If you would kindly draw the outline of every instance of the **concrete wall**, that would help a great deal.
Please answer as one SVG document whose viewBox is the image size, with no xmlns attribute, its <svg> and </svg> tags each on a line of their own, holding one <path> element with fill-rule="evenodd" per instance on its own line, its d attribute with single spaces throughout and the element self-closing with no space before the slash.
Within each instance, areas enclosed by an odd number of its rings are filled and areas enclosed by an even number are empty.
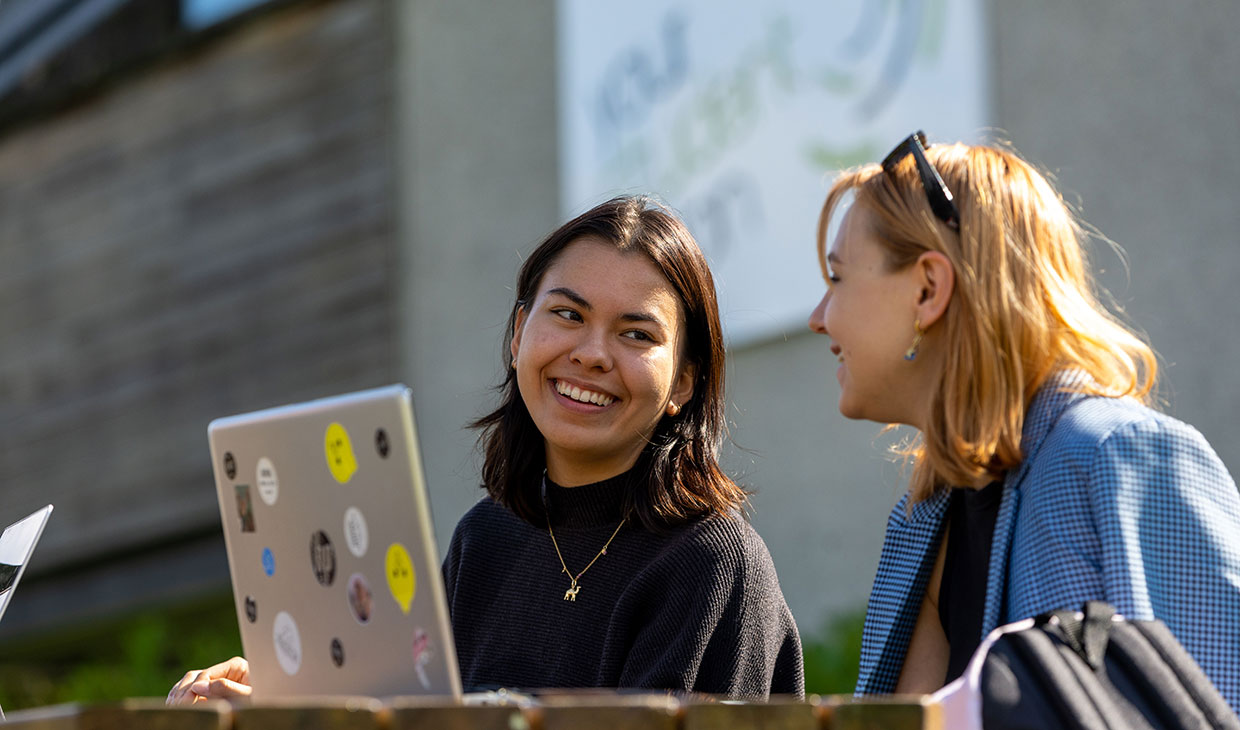
<svg viewBox="0 0 1240 730">
<path fill-rule="evenodd" d="M 1148 0 L 1126 3 L 1084 4 L 1054 0 L 1037 6 L 1001 0 L 993 10 L 998 73 L 995 94 L 997 120 L 1024 152 L 1055 172 L 1063 189 L 1080 196 L 1083 216 L 1126 250 L 1130 273 L 1102 246 L 1097 260 L 1108 269 L 1102 280 L 1163 355 L 1169 412 L 1199 427 L 1234 474 L 1240 469 L 1240 382 L 1232 365 L 1240 358 L 1240 308 L 1235 295 L 1240 268 L 1240 146 L 1232 144 L 1240 115 L 1240 89 L 1235 72 L 1240 66 L 1240 46 L 1233 31 L 1240 27 L 1240 4 L 1218 0 L 1166 4 Z"/>
<path fill-rule="evenodd" d="M 494 405 L 491 388 L 500 378 L 502 345 L 517 270 L 525 254 L 558 225 L 554 2 L 525 0 L 497 3 L 463 3 L 450 0 L 394 2 L 399 59 L 395 77 L 398 91 L 399 225 L 403 253 L 400 266 L 400 310 L 404 319 L 399 356 L 399 375 L 412 387 L 439 543 L 445 550 L 455 522 L 482 495 L 473 447 L 475 435 L 464 426 Z"/>
<path fill-rule="evenodd" d="M 1085 218 L 1128 250 L 1131 284 L 1108 247 L 1097 252 L 1105 283 L 1165 356 L 1170 411 L 1200 427 L 1232 469 L 1240 468 L 1240 431 L 1231 415 L 1240 404 L 1240 387 L 1224 365 L 1238 354 L 1227 288 L 1240 272 L 1240 208 L 1233 201 L 1240 184 L 1240 146 L 1226 144 L 1240 110 L 1240 92 L 1229 76 L 1240 66 L 1240 44 L 1228 43 L 1225 29 L 1240 27 L 1240 5 L 1200 0 L 1175 8 L 1148 2 L 1097 7 L 1065 2 L 1032 5 L 996 0 L 986 8 L 991 38 L 993 121 L 1026 154 L 1055 173 L 1066 192 L 1081 196 Z M 402 126 L 413 141 L 404 155 L 406 238 L 412 245 L 404 275 L 409 323 L 401 368 L 415 384 L 441 543 L 448 539 L 451 524 L 478 496 L 471 435 L 458 427 L 492 401 L 485 387 L 496 379 L 502 326 L 519 257 L 555 222 L 553 3 L 530 2 L 483 15 L 455 4 L 422 1 L 403 13 L 412 105 Z M 875 424 L 846 421 L 836 411 L 837 387 L 827 341 L 799 328 L 776 340 L 730 352 L 729 386 L 734 442 L 725 464 L 755 491 L 752 519 L 773 553 L 787 598 L 806 633 L 815 632 L 827 616 L 865 605 L 887 513 L 902 491 L 903 476 L 884 453 L 894 438 Z M 806 221 L 806 246 L 811 246 L 814 221 Z"/>
<path fill-rule="evenodd" d="M 462 3 L 424 0 L 397 7 L 400 184 L 402 311 L 401 374 L 413 387 L 439 542 L 445 548 L 456 520 L 480 497 L 473 433 L 462 426 L 494 404 L 491 386 L 500 376 L 501 346 L 516 273 L 524 255 L 558 223 L 554 2 L 528 0 L 482 11 Z M 752 518 L 774 555 L 789 603 L 814 631 L 824 616 L 857 607 L 868 591 L 886 513 L 901 491 L 897 469 L 884 459 L 871 425 L 844 422 L 838 415 L 825 340 L 794 331 L 788 339 L 733 353 L 728 373 L 734 444 L 727 449 L 725 465 L 755 492 Z M 807 221 L 807 243 L 814 222 Z M 815 302 L 805 302 L 806 316 Z"/>
<path fill-rule="evenodd" d="M 993 122 L 1027 156 L 1051 171 L 1085 218 L 1126 250 L 1129 271 L 1105 244 L 1095 250 L 1102 281 L 1163 356 L 1167 410 L 1202 431 L 1234 474 L 1240 472 L 1240 383 L 1231 364 L 1240 358 L 1240 329 L 1235 289 L 1240 273 L 1240 146 L 1232 143 L 1240 114 L 1240 86 L 1234 81 L 1240 53 L 1233 31 L 1240 26 L 1240 4 L 1215 0 L 1168 4 L 1147 0 L 1129 3 L 1024 2 L 992 0 L 987 7 L 993 64 Z M 755 523 L 771 550 L 790 604 L 804 631 L 812 631 L 826 614 L 864 604 L 873 575 L 886 516 L 903 483 L 898 468 L 881 457 L 889 438 L 874 439 L 878 425 L 843 420 L 835 406 L 838 388 L 826 339 L 804 332 L 732 354 L 735 439 L 758 454 L 734 453 L 729 462 L 749 472 L 757 488 Z M 808 247 L 813 224 L 806 220 Z"/>
</svg>

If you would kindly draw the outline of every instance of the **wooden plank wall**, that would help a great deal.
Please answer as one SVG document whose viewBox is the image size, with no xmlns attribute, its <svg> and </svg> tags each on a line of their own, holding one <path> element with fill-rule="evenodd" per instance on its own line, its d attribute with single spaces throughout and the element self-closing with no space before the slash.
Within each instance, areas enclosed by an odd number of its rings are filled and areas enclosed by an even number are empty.
<svg viewBox="0 0 1240 730">
<path fill-rule="evenodd" d="M 391 382 L 395 377 L 395 263 L 392 80 L 393 51 L 386 0 L 287 3 L 195 48 L 167 58 L 56 116 L 12 131 L 0 140 L 0 519 L 14 519 L 50 501 L 57 507 L 28 575 L 64 570 L 193 536 L 219 531 L 219 521 L 206 440 L 206 425 L 213 417 Z"/>
</svg>

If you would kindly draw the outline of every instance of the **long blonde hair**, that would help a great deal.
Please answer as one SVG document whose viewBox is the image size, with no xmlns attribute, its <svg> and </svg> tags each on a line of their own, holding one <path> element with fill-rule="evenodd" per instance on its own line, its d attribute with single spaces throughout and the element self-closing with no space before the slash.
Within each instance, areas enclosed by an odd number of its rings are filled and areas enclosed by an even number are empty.
<svg viewBox="0 0 1240 730">
<path fill-rule="evenodd" d="M 1150 400 L 1157 373 L 1156 357 L 1149 345 L 1101 304 L 1082 249 L 1083 230 L 1059 194 L 1035 168 L 1011 152 L 993 147 L 956 145 L 930 147 L 926 153 L 954 195 L 959 212 L 959 233 L 935 218 L 911 155 L 887 173 L 874 164 L 848 171 L 833 183 L 819 218 L 818 243 L 820 262 L 826 267 L 826 235 L 831 218 L 847 192 L 855 192 L 854 204 L 875 213 L 877 237 L 892 271 L 912 265 L 924 251 L 939 251 L 949 259 L 955 271 L 955 288 L 945 314 L 935 325 L 944 351 L 944 365 L 933 394 L 931 416 L 918 439 L 898 451 L 914 463 L 909 487 L 913 500 L 923 500 L 941 486 L 982 484 L 1021 464 L 1021 429 L 1032 397 L 1053 373 L 1063 369 L 1081 369 L 1093 379 L 1081 388 L 1092 394 Z"/>
</svg>

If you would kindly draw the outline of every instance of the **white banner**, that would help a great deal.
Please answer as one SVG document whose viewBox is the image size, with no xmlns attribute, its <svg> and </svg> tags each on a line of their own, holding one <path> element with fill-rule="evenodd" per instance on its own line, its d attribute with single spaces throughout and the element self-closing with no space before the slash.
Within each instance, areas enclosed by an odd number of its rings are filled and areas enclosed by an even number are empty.
<svg viewBox="0 0 1240 730">
<path fill-rule="evenodd" d="M 594 0 L 559 0 L 559 30 L 561 207 L 567 217 L 620 193 L 651 192 L 682 213 L 712 263 L 730 345 L 739 346 L 800 331 L 823 289 L 813 244 L 818 212 L 836 170 L 877 159 L 913 130 L 924 129 L 932 141 L 976 140 L 988 125 L 987 65 L 980 0 L 846 0 L 823 2 L 713 0 L 598 2 Z"/>
</svg>

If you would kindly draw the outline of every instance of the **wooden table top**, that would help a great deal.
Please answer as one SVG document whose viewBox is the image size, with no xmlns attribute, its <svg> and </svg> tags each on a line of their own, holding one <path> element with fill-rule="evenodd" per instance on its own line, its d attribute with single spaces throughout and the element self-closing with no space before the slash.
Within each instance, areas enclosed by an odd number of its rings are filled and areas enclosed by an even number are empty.
<svg viewBox="0 0 1240 730">
<path fill-rule="evenodd" d="M 305 698 L 233 704 L 216 700 L 189 707 L 165 707 L 162 699 L 140 698 L 104 705 L 71 704 L 11 712 L 5 727 L 15 730 L 288 730 L 298 729 L 357 730 L 557 730 L 585 727 L 602 730 L 656 729 L 661 730 L 705 730 L 709 728 L 787 730 L 942 730 L 940 708 L 924 696 L 896 696 L 855 700 L 847 696 L 812 697 L 802 700 L 776 697 L 765 703 L 723 701 L 708 697 L 679 697 L 663 694 L 625 694 L 593 691 L 523 697 L 492 696 L 487 704 L 463 704 L 448 698 L 400 697 L 383 699 L 356 697 L 332 698 Z"/>
</svg>

